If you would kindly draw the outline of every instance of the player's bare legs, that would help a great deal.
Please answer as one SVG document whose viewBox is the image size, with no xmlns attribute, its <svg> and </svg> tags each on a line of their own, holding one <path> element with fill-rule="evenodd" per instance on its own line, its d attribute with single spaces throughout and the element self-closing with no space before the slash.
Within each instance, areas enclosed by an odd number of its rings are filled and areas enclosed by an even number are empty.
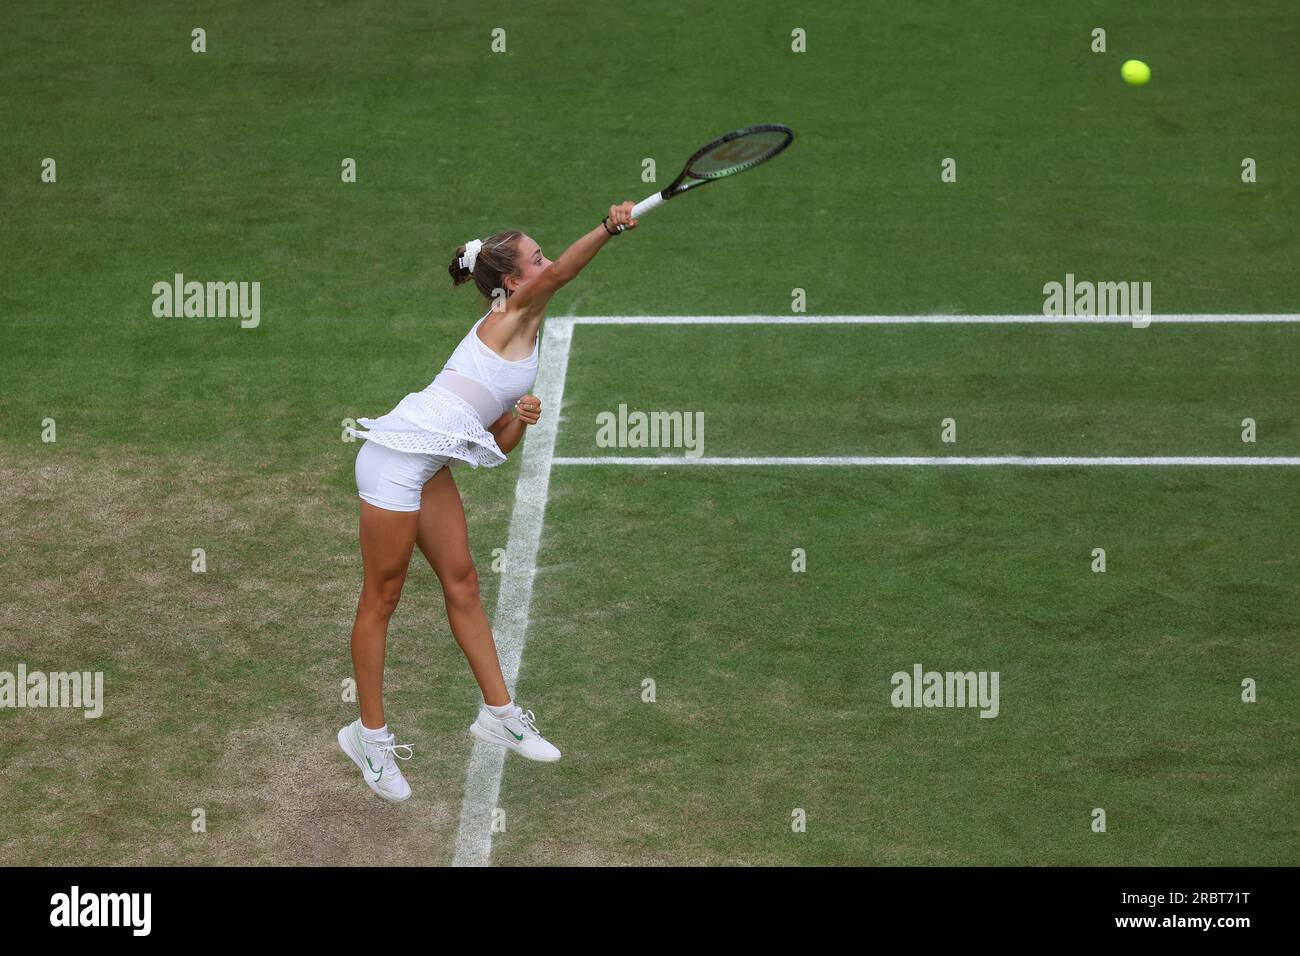
<svg viewBox="0 0 1300 956">
<path fill-rule="evenodd" d="M 423 486 L 416 542 L 440 581 L 451 631 L 466 657 L 488 705 L 503 706 L 511 702 L 502 673 L 489 622 L 481 601 L 476 570 L 470 552 L 467 527 L 462 501 L 449 468 L 443 467 Z"/>
<path fill-rule="evenodd" d="M 410 759 L 411 747 L 396 742 L 385 721 L 382 697 L 383 672 L 388 624 L 399 601 L 415 539 L 419 512 L 389 511 L 361 501 L 360 537 L 364 575 L 352 636 L 351 647 L 361 713 L 361 718 L 338 731 L 338 745 L 358 766 L 367 785 L 382 798 L 396 802 L 406 800 L 412 792 L 393 759 Z"/>
<path fill-rule="evenodd" d="M 401 512 L 385 510 L 361 501 L 360 538 L 363 563 L 363 583 L 352 634 L 351 647 L 362 721 L 366 727 L 379 728 L 385 724 L 382 696 L 383 673 L 388 625 L 400 598 L 416 536 L 419 512 Z"/>
<path fill-rule="evenodd" d="M 471 557 L 463 505 L 450 470 L 444 467 L 423 486 L 417 543 L 442 584 L 449 623 L 454 636 L 465 655 L 484 695 L 484 704 L 469 732 L 481 741 L 505 746 L 530 759 L 547 762 L 558 761 L 562 753 L 539 733 L 531 711 L 525 711 L 512 701 L 503 677 L 491 629 L 481 601 L 477 573 Z"/>
</svg>

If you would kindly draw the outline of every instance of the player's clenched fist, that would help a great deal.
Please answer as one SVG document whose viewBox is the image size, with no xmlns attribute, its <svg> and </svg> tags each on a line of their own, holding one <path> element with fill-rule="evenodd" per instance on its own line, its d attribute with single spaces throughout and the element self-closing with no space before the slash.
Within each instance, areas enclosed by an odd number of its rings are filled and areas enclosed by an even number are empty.
<svg viewBox="0 0 1300 956">
<path fill-rule="evenodd" d="M 541 411 L 541 402 L 537 396 L 528 393 L 516 403 L 515 410 L 516 417 L 522 420 L 528 425 L 536 424 L 539 419 Z"/>
<path fill-rule="evenodd" d="M 635 228 L 638 222 L 632 219 L 631 213 L 635 205 L 632 201 L 625 201 L 621 205 L 611 205 L 607 221 L 609 229 L 619 231 Z"/>
</svg>

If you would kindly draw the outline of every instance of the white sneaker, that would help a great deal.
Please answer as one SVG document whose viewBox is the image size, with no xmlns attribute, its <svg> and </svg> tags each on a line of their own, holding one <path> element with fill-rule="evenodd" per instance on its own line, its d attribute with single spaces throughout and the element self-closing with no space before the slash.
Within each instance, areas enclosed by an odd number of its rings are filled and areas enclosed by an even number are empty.
<svg viewBox="0 0 1300 956">
<path fill-rule="evenodd" d="M 372 742 L 364 739 L 361 732 L 362 725 L 359 719 L 339 730 L 338 741 L 340 747 L 360 768 L 367 784 L 378 795 L 390 801 L 397 802 L 408 799 L 412 791 L 397 766 L 394 756 L 405 761 L 412 756 L 412 748 L 408 745 L 395 745 L 395 736 L 391 733 L 383 740 Z M 405 756 L 396 752 L 403 749 L 407 751 Z"/>
<path fill-rule="evenodd" d="M 503 745 L 528 759 L 544 762 L 555 762 L 561 758 L 561 752 L 540 734 L 534 722 L 534 714 L 515 705 L 512 713 L 504 718 L 496 718 L 485 706 L 481 708 L 476 720 L 469 728 L 471 734 L 483 742 Z"/>
</svg>

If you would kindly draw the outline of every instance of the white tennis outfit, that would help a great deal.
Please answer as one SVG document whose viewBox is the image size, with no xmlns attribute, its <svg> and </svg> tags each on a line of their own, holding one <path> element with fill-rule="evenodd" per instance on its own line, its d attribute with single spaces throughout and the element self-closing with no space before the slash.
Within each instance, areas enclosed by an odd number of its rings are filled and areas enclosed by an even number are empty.
<svg viewBox="0 0 1300 956">
<path fill-rule="evenodd" d="M 527 359 L 508 361 L 487 346 L 476 334 L 491 309 L 468 332 L 433 381 L 423 391 L 410 393 L 389 413 L 377 419 L 359 418 L 357 422 L 368 430 L 347 429 L 351 435 L 366 440 L 356 458 L 356 480 L 360 497 L 374 506 L 393 511 L 418 511 L 423 484 L 452 459 L 464 461 L 475 467 L 495 467 L 507 459 L 487 428 L 532 389 L 538 369 L 539 343 Z"/>
</svg>

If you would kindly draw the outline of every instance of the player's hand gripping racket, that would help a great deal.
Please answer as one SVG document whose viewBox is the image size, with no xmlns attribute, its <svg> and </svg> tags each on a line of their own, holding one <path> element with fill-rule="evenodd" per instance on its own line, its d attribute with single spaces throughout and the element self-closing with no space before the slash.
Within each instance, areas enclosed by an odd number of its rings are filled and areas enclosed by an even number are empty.
<svg viewBox="0 0 1300 956">
<path fill-rule="evenodd" d="M 694 188 L 752 168 L 779 154 L 792 142 L 794 134 L 790 128 L 779 124 L 763 124 L 736 130 L 717 139 L 697 151 L 686 163 L 681 172 L 669 187 L 648 197 L 635 205 L 630 217 L 635 220 L 672 198 Z"/>
</svg>

